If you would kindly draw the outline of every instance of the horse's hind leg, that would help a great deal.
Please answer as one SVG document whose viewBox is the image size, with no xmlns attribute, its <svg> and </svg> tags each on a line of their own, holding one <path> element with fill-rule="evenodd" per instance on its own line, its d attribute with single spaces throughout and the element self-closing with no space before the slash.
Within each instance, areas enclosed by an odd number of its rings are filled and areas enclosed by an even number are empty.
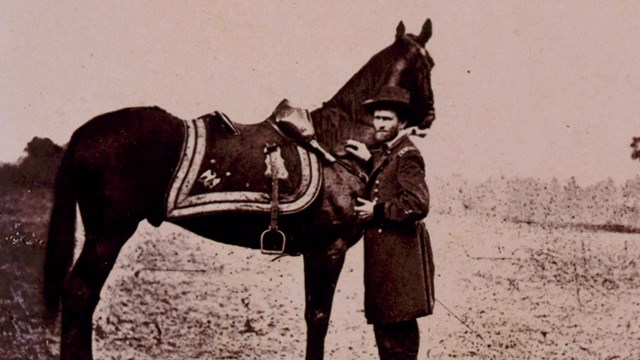
<svg viewBox="0 0 640 360">
<path fill-rule="evenodd" d="M 84 246 L 78 260 L 65 284 L 65 289 L 62 298 L 62 313 L 61 360 L 92 360 L 92 319 L 94 311 L 99 300 L 100 292 L 115 262 L 121 248 L 136 230 L 138 222 L 130 220 L 111 223 L 98 231 L 94 229 L 86 229 L 86 238 Z"/>
<path fill-rule="evenodd" d="M 337 282 L 344 263 L 346 251 L 348 247 L 345 241 L 340 239 L 328 246 L 320 246 L 310 249 L 304 256 L 305 290 L 306 295 L 305 302 L 305 318 L 307 325 L 307 337 L 306 360 L 323 360 L 325 338 L 328 330 L 330 315 Z"/>
</svg>

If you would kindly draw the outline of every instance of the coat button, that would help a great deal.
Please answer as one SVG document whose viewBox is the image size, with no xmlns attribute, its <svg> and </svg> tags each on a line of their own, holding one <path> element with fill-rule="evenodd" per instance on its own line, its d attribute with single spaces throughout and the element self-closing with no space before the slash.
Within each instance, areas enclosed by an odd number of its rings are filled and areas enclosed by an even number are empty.
<svg viewBox="0 0 640 360">
<path fill-rule="evenodd" d="M 374 193 L 378 193 L 379 192 L 379 188 L 378 190 L 377 188 L 373 190 Z"/>
<path fill-rule="evenodd" d="M 375 184 L 379 184 L 380 182 L 381 181 L 377 180 L 376 179 Z"/>
<path fill-rule="evenodd" d="M 377 231 L 378 233 L 382 233 L 382 229 L 380 227 Z"/>
</svg>

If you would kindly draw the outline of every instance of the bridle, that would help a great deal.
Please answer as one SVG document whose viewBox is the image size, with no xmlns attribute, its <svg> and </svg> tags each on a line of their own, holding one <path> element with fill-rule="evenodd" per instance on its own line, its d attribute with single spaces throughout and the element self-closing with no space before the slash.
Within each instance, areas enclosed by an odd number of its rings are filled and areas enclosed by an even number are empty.
<svg viewBox="0 0 640 360">
<path fill-rule="evenodd" d="M 335 159 L 335 163 L 343 167 L 349 173 L 359 178 L 360 181 L 365 184 L 369 181 L 369 176 L 363 171 L 357 168 L 353 165 L 338 157 L 335 153 L 331 153 Z M 429 55 L 426 49 L 417 42 L 412 38 L 406 35 L 405 38 L 412 47 L 418 49 L 418 50 L 428 69 L 430 72 L 433 66 L 433 61 Z M 388 82 L 392 82 L 391 80 L 399 81 L 401 71 L 397 72 L 399 68 L 395 63 L 393 66 L 395 71 L 392 74 Z M 424 136 L 424 134 L 415 134 L 418 136 Z M 398 85 L 396 84 L 386 84 L 389 85 Z"/>
</svg>

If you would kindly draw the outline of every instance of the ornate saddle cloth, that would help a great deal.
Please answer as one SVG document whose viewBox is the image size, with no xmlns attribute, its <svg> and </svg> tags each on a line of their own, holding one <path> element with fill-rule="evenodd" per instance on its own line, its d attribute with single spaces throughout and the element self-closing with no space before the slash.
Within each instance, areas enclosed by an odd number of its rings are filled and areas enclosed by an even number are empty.
<svg viewBox="0 0 640 360">
<path fill-rule="evenodd" d="M 276 169 L 279 182 L 279 214 L 289 214 L 303 210 L 315 200 L 320 189 L 321 181 L 321 167 L 316 155 L 297 145 L 280 134 L 269 120 L 256 124 L 245 125 L 233 123 L 219 113 L 208 115 L 186 122 L 185 138 L 180 162 L 169 188 L 167 199 L 167 218 L 177 218 L 199 216 L 228 211 L 268 213 L 271 209 L 271 195 L 272 181 L 270 156 L 265 151 L 266 144 L 275 144 L 279 147 L 273 155 L 277 162 Z"/>
</svg>

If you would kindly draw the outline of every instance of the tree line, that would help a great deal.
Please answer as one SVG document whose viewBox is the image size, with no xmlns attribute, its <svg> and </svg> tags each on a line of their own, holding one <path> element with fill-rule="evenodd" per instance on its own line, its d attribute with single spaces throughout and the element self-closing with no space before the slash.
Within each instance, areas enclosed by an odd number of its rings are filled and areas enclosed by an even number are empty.
<svg viewBox="0 0 640 360">
<path fill-rule="evenodd" d="M 39 188 L 52 188 L 54 183 L 56 173 L 61 161 L 64 148 L 56 144 L 48 138 L 34 137 L 26 146 L 24 150 L 26 155 L 21 158 L 15 164 L 0 164 L 0 189 L 9 190 L 18 187 L 24 187 L 32 189 Z"/>
<path fill-rule="evenodd" d="M 640 175 L 619 184 L 608 178 L 588 186 L 580 186 L 574 177 L 562 182 L 555 178 L 548 180 L 530 177 L 492 177 L 483 182 L 472 182 L 458 175 L 454 175 L 445 179 L 436 179 L 431 185 L 433 212 L 458 215 L 473 214 L 498 218 L 504 221 L 550 224 L 577 224 L 620 225 L 640 229 Z M 19 187 L 31 189 L 53 188 L 56 172 L 65 149 L 48 138 L 34 137 L 25 147 L 26 155 L 13 164 L 0 164 L 0 190 L 9 190 Z M 631 159 L 640 159 L 640 137 L 633 137 Z"/>
<path fill-rule="evenodd" d="M 483 182 L 472 183 L 458 175 L 436 183 L 434 193 L 434 211 L 442 213 L 458 215 L 473 214 L 496 218 L 505 221 L 556 225 L 565 224 L 602 225 L 611 227 L 620 226 L 636 229 L 640 228 L 640 174 L 617 185 L 610 177 L 589 186 L 580 186 L 574 177 L 562 182 L 555 178 L 548 180 L 530 177 L 492 177 Z"/>
</svg>

